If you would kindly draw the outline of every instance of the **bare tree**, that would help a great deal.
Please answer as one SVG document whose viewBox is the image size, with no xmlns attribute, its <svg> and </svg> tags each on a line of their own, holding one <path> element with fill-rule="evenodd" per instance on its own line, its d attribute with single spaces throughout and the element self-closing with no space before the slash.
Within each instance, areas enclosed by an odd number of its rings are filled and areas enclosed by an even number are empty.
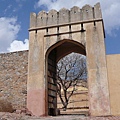
<svg viewBox="0 0 120 120">
<path fill-rule="evenodd" d="M 76 89 L 75 85 L 76 86 L 79 80 L 84 79 L 86 80 L 87 79 L 86 62 L 86 57 L 80 54 L 76 53 L 72 53 L 59 60 L 59 61 L 57 65 L 57 94 L 58 94 L 61 101 L 63 105 L 63 110 L 66 110 L 69 103 L 70 98 L 76 90 Z M 71 88 L 71 90 L 67 90 L 70 88 Z"/>
</svg>

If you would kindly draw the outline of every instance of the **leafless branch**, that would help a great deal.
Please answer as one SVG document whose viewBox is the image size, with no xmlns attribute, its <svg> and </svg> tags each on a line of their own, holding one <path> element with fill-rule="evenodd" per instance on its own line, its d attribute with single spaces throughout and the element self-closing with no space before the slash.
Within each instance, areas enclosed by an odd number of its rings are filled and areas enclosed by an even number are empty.
<svg viewBox="0 0 120 120">
<path fill-rule="evenodd" d="M 65 57 L 58 62 L 57 67 L 57 92 L 63 105 L 63 109 L 66 110 L 67 106 L 69 103 L 70 98 L 76 90 L 76 85 L 77 85 L 79 80 L 83 77 L 84 77 L 84 73 L 86 75 L 87 73 L 86 68 L 86 64 L 85 59 L 82 55 L 78 54 L 74 54 L 76 53 L 72 54 L 71 54 Z M 69 91 L 69 88 L 71 88 L 71 91 Z M 62 91 L 64 92 L 61 92 Z"/>
</svg>

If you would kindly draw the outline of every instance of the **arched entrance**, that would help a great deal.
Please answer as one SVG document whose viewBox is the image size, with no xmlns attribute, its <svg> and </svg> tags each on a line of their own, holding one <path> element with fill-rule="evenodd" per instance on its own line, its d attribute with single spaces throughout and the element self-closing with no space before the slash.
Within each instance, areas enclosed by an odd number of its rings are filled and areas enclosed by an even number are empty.
<svg viewBox="0 0 120 120">
<path fill-rule="evenodd" d="M 104 38 L 104 32 L 103 21 L 99 2 L 93 7 L 87 5 L 83 6 L 81 10 L 79 7 L 74 7 L 69 10 L 67 9 L 61 9 L 60 11 L 52 10 L 47 13 L 42 10 L 39 14 L 31 13 L 30 19 L 29 40 L 29 49 L 28 70 L 27 93 L 27 107 L 33 114 L 37 116 L 48 115 L 48 106 L 51 109 L 48 104 L 48 84 L 47 80 L 48 74 L 54 74 L 51 79 L 55 79 L 55 67 L 56 62 L 61 58 L 66 55 L 73 51 L 86 55 L 87 55 L 88 83 L 89 81 L 89 99 L 90 115 L 101 116 L 110 115 L 110 105 L 109 96 L 108 83 L 107 68 L 105 51 Z M 54 72 L 47 73 L 48 69 Z M 51 113 L 49 111 L 49 114 L 53 114 L 55 112 Z M 50 64 L 48 67 L 48 63 Z M 57 101 L 53 100 L 55 102 Z M 72 47 L 72 51 L 71 50 Z"/>
<path fill-rule="evenodd" d="M 50 48 L 47 52 L 46 55 L 46 72 L 47 76 L 46 80 L 48 84 L 47 85 L 48 90 L 47 93 L 48 97 L 47 95 L 48 107 L 48 115 L 56 115 L 57 109 L 57 91 L 56 86 L 57 88 L 56 84 L 57 80 L 56 79 L 56 70 L 57 72 L 56 67 L 57 63 L 60 59 L 68 54 L 70 54 L 72 52 L 80 53 L 81 54 L 86 55 L 86 51 L 84 46 L 81 44 L 75 41 L 71 40 L 62 40 L 58 42 L 52 46 Z"/>
</svg>

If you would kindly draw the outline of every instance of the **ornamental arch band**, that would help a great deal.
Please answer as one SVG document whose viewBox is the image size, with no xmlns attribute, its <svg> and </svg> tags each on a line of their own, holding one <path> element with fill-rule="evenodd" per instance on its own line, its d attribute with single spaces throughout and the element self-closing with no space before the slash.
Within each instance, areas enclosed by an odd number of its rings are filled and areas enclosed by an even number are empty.
<svg viewBox="0 0 120 120">
<path fill-rule="evenodd" d="M 35 115 L 39 116 L 44 115 L 48 115 L 50 106 L 48 103 L 48 93 L 49 95 L 48 86 L 48 76 L 50 73 L 48 69 L 51 69 L 48 65 L 49 60 L 52 55 L 53 60 L 52 63 L 54 67 L 56 62 L 62 57 L 72 52 L 72 51 L 80 53 L 86 55 L 87 57 L 88 80 L 89 86 L 89 105 L 90 109 L 89 111 L 90 115 L 101 116 L 110 115 L 110 102 L 108 84 L 107 66 L 106 59 L 104 40 L 104 32 L 103 21 L 101 13 L 100 4 L 98 3 L 93 7 L 86 5 L 81 9 L 78 7 L 74 7 L 69 10 L 64 8 L 59 11 L 52 10 L 47 13 L 44 11 L 39 12 L 38 15 L 32 12 L 30 18 L 29 41 L 30 41 L 29 46 L 28 74 L 27 91 L 27 106 L 30 111 Z M 56 105 L 56 98 L 54 101 L 54 105 Z M 56 111 L 56 106 L 52 110 Z M 55 66 L 52 70 L 55 72 Z M 53 79 L 55 78 L 53 74 Z M 104 100 L 104 105 L 103 103 Z"/>
</svg>

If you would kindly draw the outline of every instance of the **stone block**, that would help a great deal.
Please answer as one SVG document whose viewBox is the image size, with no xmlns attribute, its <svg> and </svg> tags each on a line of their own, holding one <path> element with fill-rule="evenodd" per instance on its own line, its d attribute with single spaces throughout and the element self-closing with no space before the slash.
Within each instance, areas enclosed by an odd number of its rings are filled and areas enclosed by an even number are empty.
<svg viewBox="0 0 120 120">
<path fill-rule="evenodd" d="M 60 9 L 59 13 L 58 24 L 60 24 L 69 23 L 70 19 L 69 18 L 69 10 L 65 8 L 61 8 L 63 9 Z"/>
<path fill-rule="evenodd" d="M 100 7 L 100 3 L 96 3 L 98 4 L 94 5 L 94 16 L 96 19 L 101 18 L 102 18 L 101 8 Z"/>
<path fill-rule="evenodd" d="M 37 19 L 36 18 L 36 13 L 31 13 L 30 16 L 30 28 L 35 28 L 36 26 Z"/>
<path fill-rule="evenodd" d="M 83 20 L 89 20 L 93 19 L 93 9 L 90 5 L 86 5 L 82 7 Z"/>
<path fill-rule="evenodd" d="M 48 16 L 47 25 L 57 25 L 58 21 L 58 12 L 57 11 L 52 9 L 52 11 L 51 9 L 48 13 Z"/>
<path fill-rule="evenodd" d="M 72 9 L 71 7 L 70 14 L 70 22 L 75 22 L 82 21 L 82 12 L 80 8 L 76 6 L 75 5 Z"/>
<path fill-rule="evenodd" d="M 47 13 L 44 11 L 42 11 L 38 13 L 37 18 L 37 27 L 40 27 L 48 25 L 47 24 Z"/>
</svg>

